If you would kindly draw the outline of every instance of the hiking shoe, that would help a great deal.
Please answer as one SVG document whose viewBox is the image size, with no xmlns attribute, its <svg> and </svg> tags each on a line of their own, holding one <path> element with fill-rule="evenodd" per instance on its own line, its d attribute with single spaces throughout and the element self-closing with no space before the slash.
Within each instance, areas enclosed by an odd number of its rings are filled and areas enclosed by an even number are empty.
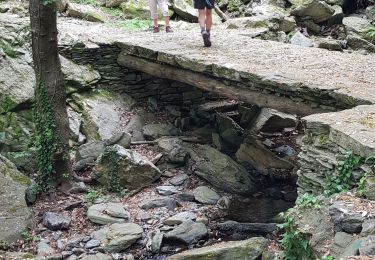
<svg viewBox="0 0 375 260">
<path fill-rule="evenodd" d="M 157 33 L 161 30 L 159 30 L 159 26 L 153 26 L 153 33 Z"/>
<path fill-rule="evenodd" d="M 173 31 L 170 26 L 166 26 L 166 33 L 173 33 Z"/>
<path fill-rule="evenodd" d="M 207 31 L 203 31 L 202 34 L 204 45 L 206 47 L 211 47 L 210 35 Z"/>
</svg>

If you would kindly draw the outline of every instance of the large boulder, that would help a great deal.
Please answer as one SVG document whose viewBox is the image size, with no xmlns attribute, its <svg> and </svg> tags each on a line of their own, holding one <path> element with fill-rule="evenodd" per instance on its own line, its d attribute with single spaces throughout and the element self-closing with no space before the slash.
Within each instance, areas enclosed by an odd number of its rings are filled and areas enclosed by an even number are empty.
<svg viewBox="0 0 375 260">
<path fill-rule="evenodd" d="M 2 187 L 0 190 L 0 218 L 2 222 L 0 226 L 0 241 L 6 241 L 10 243 L 15 241 L 21 237 L 21 233 L 31 224 L 31 218 L 32 214 L 30 209 L 27 207 L 25 199 L 25 192 L 27 188 L 31 183 L 29 179 L 18 171 L 14 164 L 4 157 L 0 155 L 0 183 Z"/>
<path fill-rule="evenodd" d="M 295 128 L 297 125 L 297 119 L 295 116 L 278 111 L 273 109 L 267 108 L 262 108 L 258 116 L 253 125 L 250 129 L 251 132 L 256 133 L 259 131 L 264 132 L 280 132 L 287 128 Z M 303 36 L 301 33 L 297 32 L 295 35 L 299 34 Z M 292 43 L 296 44 L 298 43 L 294 43 L 292 40 Z M 301 43 L 297 45 L 302 45 Z M 312 47 L 312 42 L 311 45 Z"/>
<path fill-rule="evenodd" d="M 193 8 L 192 2 L 189 2 L 185 0 L 173 0 L 173 9 L 177 15 L 178 15 L 184 19 L 185 20 L 191 22 L 198 22 L 198 15 L 197 11 Z"/>
<path fill-rule="evenodd" d="M 194 222 L 190 220 L 187 220 L 181 224 L 171 231 L 170 231 L 164 235 L 164 237 L 167 241 L 180 243 L 187 244 L 187 245 L 195 243 L 204 238 L 208 235 L 208 231 L 205 225 L 205 224 L 198 222 Z"/>
<path fill-rule="evenodd" d="M 359 34 L 361 34 L 365 32 L 371 24 L 369 20 L 355 16 L 351 16 L 343 18 L 342 22 L 345 27 L 347 31 L 352 32 Z"/>
<path fill-rule="evenodd" d="M 292 8 L 291 14 L 296 16 L 299 17 L 310 17 L 314 22 L 319 23 L 323 22 L 331 18 L 335 11 L 332 7 L 323 1 L 313 0 L 291 0 L 291 1 L 294 5 Z"/>
<path fill-rule="evenodd" d="M 148 124 L 143 127 L 143 133 L 146 138 L 151 140 L 156 139 L 163 136 L 176 136 L 180 134 L 181 132 L 180 130 L 173 125 L 171 124 L 164 124 L 160 123 L 158 124 Z"/>
<path fill-rule="evenodd" d="M 138 225 L 134 223 L 116 223 L 98 230 L 92 233 L 94 238 L 100 240 L 103 246 L 105 251 L 110 252 L 119 252 L 123 251 L 129 247 L 139 239 L 142 235 L 143 229 Z"/>
<path fill-rule="evenodd" d="M 89 5 L 77 4 L 73 3 L 69 3 L 68 5 L 67 12 L 68 16 L 81 19 L 87 20 L 93 22 L 103 22 L 105 21 L 104 14 L 99 10 Z"/>
<path fill-rule="evenodd" d="M 261 259 L 262 254 L 266 249 L 268 243 L 266 238 L 260 237 L 254 237 L 247 240 L 239 241 L 224 242 L 205 247 L 185 251 L 185 252 L 169 257 L 168 260 L 204 260 L 208 259 L 213 260 L 230 260 L 234 259 L 249 260 Z"/>
<path fill-rule="evenodd" d="M 208 182 L 215 187 L 222 190 L 233 193 L 245 195 L 249 195 L 254 193 L 257 190 L 256 185 L 252 178 L 251 174 L 247 172 L 245 168 L 237 163 L 228 156 L 207 145 L 199 145 L 190 149 L 192 159 L 195 163 L 194 169 L 194 173 Z"/>
<path fill-rule="evenodd" d="M 375 53 L 375 44 L 373 44 L 359 36 L 360 35 L 353 34 L 351 34 L 347 36 L 346 40 L 347 42 L 347 46 L 354 50 L 364 50 L 370 52 Z"/>
<path fill-rule="evenodd" d="M 123 1 L 120 6 L 123 11 L 124 15 L 128 18 L 132 18 L 149 19 L 150 17 L 150 11 L 149 7 L 148 2 L 147 0 L 138 0 L 140 1 L 132 0 L 128 0 L 124 2 Z"/>
<path fill-rule="evenodd" d="M 95 168 L 93 178 L 106 187 L 112 186 L 113 178 L 118 178 L 118 183 L 121 187 L 129 189 L 135 189 L 147 186 L 159 178 L 161 173 L 157 167 L 143 156 L 131 150 L 126 149 L 119 145 L 115 145 L 111 147 L 108 147 L 98 159 Z"/>
</svg>

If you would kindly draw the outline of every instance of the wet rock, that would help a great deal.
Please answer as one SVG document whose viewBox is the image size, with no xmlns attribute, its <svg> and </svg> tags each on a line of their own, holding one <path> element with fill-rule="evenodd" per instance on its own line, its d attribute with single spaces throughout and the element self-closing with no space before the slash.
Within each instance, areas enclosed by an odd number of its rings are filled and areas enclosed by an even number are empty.
<svg viewBox="0 0 375 260">
<path fill-rule="evenodd" d="M 318 23 L 323 22 L 329 19 L 334 13 L 334 9 L 329 5 L 323 1 L 313 0 L 304 0 L 300 1 L 296 0 L 291 0 L 292 4 L 295 4 L 292 8 L 291 14 L 300 17 L 309 17 L 314 20 L 314 22 Z"/>
<path fill-rule="evenodd" d="M 251 129 L 251 133 L 252 132 L 256 133 L 260 131 L 263 132 L 282 132 L 284 128 L 295 128 L 297 125 L 297 120 L 295 116 L 278 111 L 273 109 L 267 108 L 262 108 L 254 124 Z"/>
<path fill-rule="evenodd" d="M 365 238 L 361 239 L 361 245 L 359 249 L 360 255 L 370 255 L 374 256 L 375 254 L 375 237 L 374 235 L 370 235 Z"/>
<path fill-rule="evenodd" d="M 87 249 L 91 249 L 97 247 L 101 246 L 100 245 L 100 241 L 95 239 L 93 239 L 89 240 L 85 245 L 86 250 Z"/>
<path fill-rule="evenodd" d="M 240 234 L 254 234 L 265 235 L 273 233 L 277 228 L 277 224 L 273 223 L 241 223 L 234 221 L 226 221 L 226 222 L 218 224 L 218 229 L 222 232 L 229 234 L 237 233 Z"/>
<path fill-rule="evenodd" d="M 190 220 L 187 220 L 177 227 L 171 231 L 165 234 L 164 236 L 167 241 L 172 242 L 188 244 L 192 244 L 197 242 L 202 239 L 208 235 L 208 231 L 206 227 L 203 223 L 197 223 Z"/>
<path fill-rule="evenodd" d="M 105 251 L 110 252 L 119 252 L 125 250 L 138 240 L 142 235 L 143 229 L 139 225 L 132 223 L 116 223 L 109 226 L 103 228 L 97 231 L 93 232 L 93 236 L 100 241 L 103 246 Z"/>
<path fill-rule="evenodd" d="M 239 241 L 224 242 L 201 248 L 189 250 L 179 254 L 170 256 L 167 260 L 190 260 L 194 259 L 199 260 L 207 259 L 214 260 L 230 260 L 234 259 L 253 260 L 259 259 L 262 257 L 262 253 L 266 250 L 268 242 L 266 238 L 260 237 L 255 237 L 247 240 Z"/>
<path fill-rule="evenodd" d="M 27 207 L 25 199 L 25 192 L 31 183 L 29 179 L 17 170 L 16 166 L 7 159 L 0 155 L 0 181 L 1 185 L 0 196 L 0 213 L 2 221 L 0 228 L 0 240 L 11 243 L 21 238 L 21 234 L 31 223 L 32 214 L 29 208 Z"/>
<path fill-rule="evenodd" d="M 69 3 L 68 6 L 67 12 L 68 16 L 81 19 L 87 20 L 93 22 L 104 22 L 104 15 L 98 10 L 91 6 L 72 3 Z"/>
<path fill-rule="evenodd" d="M 295 166 L 287 160 L 279 157 L 272 152 L 263 145 L 261 141 L 249 136 L 245 141 L 240 147 L 236 153 L 236 157 L 239 162 L 246 162 L 253 166 L 257 171 L 265 175 L 267 175 L 271 169 L 291 169 Z"/>
<path fill-rule="evenodd" d="M 175 195 L 175 197 L 177 200 L 184 201 L 193 202 L 195 199 L 194 194 L 190 193 L 188 193 L 182 192 L 184 193 L 179 193 Z"/>
<path fill-rule="evenodd" d="M 192 213 L 194 212 L 190 212 L 186 211 L 188 212 L 182 212 L 175 215 L 163 221 L 163 224 L 166 225 L 172 226 L 174 225 L 178 225 L 184 222 L 184 221 L 191 220 L 195 220 L 196 218 L 196 214 Z"/>
<path fill-rule="evenodd" d="M 157 192 L 161 195 L 168 196 L 176 193 L 177 191 L 177 189 L 173 186 L 158 186 L 157 188 L 156 186 Z"/>
<path fill-rule="evenodd" d="M 204 179 L 216 188 L 229 192 L 238 194 L 247 195 L 254 193 L 257 189 L 255 184 L 250 174 L 246 170 L 245 168 L 237 163 L 228 156 L 207 145 L 199 145 L 193 147 L 191 150 L 192 159 L 195 163 L 195 169 L 194 173 L 198 176 Z"/>
<path fill-rule="evenodd" d="M 196 201 L 197 201 L 204 204 L 216 204 L 220 197 L 215 191 L 206 186 L 200 186 L 193 190 L 193 193 Z"/>
<path fill-rule="evenodd" d="M 171 210 L 174 210 L 176 207 L 176 202 L 173 198 L 169 197 L 158 197 L 160 198 L 151 199 L 142 201 L 139 207 L 145 210 L 147 210 L 153 208 L 166 207 Z"/>
<path fill-rule="evenodd" d="M 292 37 L 290 40 L 291 44 L 297 45 L 305 47 L 311 47 L 313 46 L 313 42 L 308 38 L 300 32 L 298 30 Z"/>
<path fill-rule="evenodd" d="M 49 229 L 54 231 L 59 230 L 68 229 L 70 225 L 71 219 L 67 216 L 65 215 L 52 212 L 45 212 L 43 216 L 43 220 L 42 222 L 45 227 Z"/>
<path fill-rule="evenodd" d="M 89 207 L 87 214 L 88 219 L 93 222 L 99 224 L 106 225 L 104 224 L 118 223 L 127 222 L 130 218 L 130 213 L 126 211 L 124 205 L 121 203 L 102 203 L 98 204 L 95 204 Z"/>
<path fill-rule="evenodd" d="M 175 186 L 177 186 L 181 185 L 188 179 L 188 175 L 186 174 L 179 174 L 169 180 L 169 183 Z"/>
<path fill-rule="evenodd" d="M 343 18 L 342 22 L 343 24 L 347 30 L 347 31 L 352 32 L 359 34 L 360 34 L 364 33 L 371 24 L 369 23 L 371 22 L 366 19 L 365 19 L 355 16 L 351 16 Z"/>
<path fill-rule="evenodd" d="M 93 178 L 106 187 L 110 187 L 111 183 L 112 173 L 118 171 L 119 183 L 123 188 L 131 189 L 135 189 L 146 186 L 150 184 L 159 178 L 161 174 L 158 168 L 143 156 L 131 150 L 126 149 L 118 145 L 114 145 L 107 150 L 108 156 L 104 154 L 99 157 L 95 166 Z M 115 153 L 119 160 L 113 161 L 113 156 L 109 156 L 114 153 Z"/>
<path fill-rule="evenodd" d="M 143 127 L 143 135 L 148 139 L 149 139 L 153 140 L 163 136 L 176 136 L 180 134 L 180 130 L 175 127 L 174 125 L 170 124 L 148 124 Z"/>
</svg>

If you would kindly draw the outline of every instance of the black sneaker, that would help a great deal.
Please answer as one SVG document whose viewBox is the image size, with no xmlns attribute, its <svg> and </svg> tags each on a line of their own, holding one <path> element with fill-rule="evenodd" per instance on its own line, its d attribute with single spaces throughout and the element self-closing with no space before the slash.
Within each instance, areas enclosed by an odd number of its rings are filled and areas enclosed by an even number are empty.
<svg viewBox="0 0 375 260">
<path fill-rule="evenodd" d="M 206 47 L 211 47 L 210 35 L 207 31 L 203 31 L 202 34 L 204 45 Z"/>
<path fill-rule="evenodd" d="M 153 33 L 159 33 L 160 29 L 159 31 L 159 26 L 153 26 Z"/>
</svg>

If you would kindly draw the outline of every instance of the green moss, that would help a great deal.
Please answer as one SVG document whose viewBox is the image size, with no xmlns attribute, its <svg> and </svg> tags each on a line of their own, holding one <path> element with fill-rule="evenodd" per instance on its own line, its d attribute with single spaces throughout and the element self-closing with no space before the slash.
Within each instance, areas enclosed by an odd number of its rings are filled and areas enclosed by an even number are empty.
<svg viewBox="0 0 375 260">
<path fill-rule="evenodd" d="M 10 96 L 5 94 L 1 94 L 0 99 L 0 114 L 2 114 L 10 111 L 14 109 L 17 105 L 17 104 Z"/>
<path fill-rule="evenodd" d="M 26 253 L 22 255 L 22 258 L 25 259 L 33 259 L 36 257 L 32 254 L 30 253 Z"/>
<path fill-rule="evenodd" d="M 323 134 L 319 136 L 319 142 L 321 145 L 325 145 L 325 144 L 329 143 L 329 135 L 327 135 Z"/>
<path fill-rule="evenodd" d="M 27 186 L 31 185 L 31 180 L 27 177 L 23 175 L 10 174 L 9 176 L 13 179 L 12 180 L 20 184 Z"/>
</svg>

